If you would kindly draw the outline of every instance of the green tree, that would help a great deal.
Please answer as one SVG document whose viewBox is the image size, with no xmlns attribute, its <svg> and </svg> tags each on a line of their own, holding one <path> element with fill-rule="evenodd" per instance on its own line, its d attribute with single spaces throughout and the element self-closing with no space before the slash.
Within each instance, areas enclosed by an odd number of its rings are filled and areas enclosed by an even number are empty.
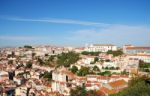
<svg viewBox="0 0 150 96">
<path fill-rule="evenodd" d="M 26 64 L 26 68 L 32 68 L 32 63 L 30 62 Z"/>
<path fill-rule="evenodd" d="M 110 62 L 110 59 L 106 59 L 105 62 Z"/>
<path fill-rule="evenodd" d="M 43 76 L 42 74 L 43 78 L 47 78 L 50 82 L 52 79 L 52 72 L 46 72 L 48 71 L 44 72 Z"/>
<path fill-rule="evenodd" d="M 103 71 L 105 72 L 98 73 L 98 75 L 107 76 L 111 76 L 111 72 L 109 71 Z"/>
<path fill-rule="evenodd" d="M 80 54 L 85 55 L 89 55 L 93 56 L 97 56 L 102 52 L 92 52 L 84 51 Z"/>
<path fill-rule="evenodd" d="M 97 57 L 95 57 L 94 60 L 95 63 L 99 61 L 99 58 Z"/>
<path fill-rule="evenodd" d="M 58 66 L 59 68 L 59 66 L 70 67 L 70 65 L 76 63 L 79 59 L 79 54 L 74 52 L 70 52 L 66 53 L 63 53 L 57 56 L 58 58 L 57 62 Z"/>
<path fill-rule="evenodd" d="M 112 54 L 114 56 L 119 56 L 123 54 L 123 51 L 121 50 L 114 51 L 110 50 L 106 53 L 108 54 Z"/>
<path fill-rule="evenodd" d="M 149 92 L 150 88 L 150 80 L 146 77 L 142 76 L 144 77 L 138 77 L 132 78 L 132 79 L 129 83 L 129 84 L 128 88 L 117 94 L 111 96 L 150 96 L 150 90 Z"/>
<path fill-rule="evenodd" d="M 94 71 L 100 71 L 100 69 L 95 65 L 93 68 Z"/>
<path fill-rule="evenodd" d="M 79 87 L 81 86 L 77 86 L 75 89 L 71 89 L 70 94 L 70 96 L 86 96 L 87 90 L 86 92 L 85 86 Z"/>
<path fill-rule="evenodd" d="M 85 76 L 90 73 L 90 68 L 88 67 L 83 67 L 83 65 L 79 71 L 78 71 L 77 75 L 80 76 Z"/>
<path fill-rule="evenodd" d="M 99 94 L 98 93 L 96 90 L 91 90 L 87 91 L 85 88 L 85 86 L 80 87 L 82 86 L 77 86 L 76 88 L 71 90 L 70 92 L 70 96 L 102 96 Z"/>
<path fill-rule="evenodd" d="M 55 56 L 50 56 L 48 60 L 49 61 L 53 61 Z"/>
<path fill-rule="evenodd" d="M 40 65 L 44 65 L 44 61 L 40 58 L 38 58 L 37 61 Z"/>
<path fill-rule="evenodd" d="M 86 96 L 103 96 L 100 94 L 95 90 L 89 90 L 88 92 L 87 90 Z"/>
<path fill-rule="evenodd" d="M 120 73 L 123 75 L 128 75 L 130 73 L 125 71 L 127 70 L 124 70 Z"/>
<path fill-rule="evenodd" d="M 32 49 L 32 46 L 28 45 L 25 45 L 24 48 Z"/>
<path fill-rule="evenodd" d="M 75 66 L 72 66 L 71 71 L 71 72 L 75 74 L 78 70 L 79 69 Z"/>
</svg>

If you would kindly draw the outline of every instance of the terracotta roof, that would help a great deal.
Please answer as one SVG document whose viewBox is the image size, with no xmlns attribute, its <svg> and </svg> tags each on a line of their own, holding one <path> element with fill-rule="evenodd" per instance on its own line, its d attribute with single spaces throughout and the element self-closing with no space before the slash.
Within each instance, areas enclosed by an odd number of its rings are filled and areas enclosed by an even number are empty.
<svg viewBox="0 0 150 96">
<path fill-rule="evenodd" d="M 110 82 L 109 85 L 114 88 L 119 86 L 123 86 L 127 84 L 127 82 L 126 81 L 122 79 L 123 80 L 119 80 L 112 82 Z"/>
<path fill-rule="evenodd" d="M 150 50 L 150 47 L 146 46 L 148 47 L 128 47 L 125 49 L 131 50 L 135 49 L 144 50 Z"/>
<path fill-rule="evenodd" d="M 117 93 L 117 91 L 115 90 L 109 90 L 108 88 L 104 87 L 102 87 L 99 91 L 105 94 L 110 94 L 108 95 L 113 94 Z"/>
<path fill-rule="evenodd" d="M 88 79 L 85 77 L 79 77 L 75 79 L 78 79 L 76 80 L 82 81 L 86 81 Z"/>
<path fill-rule="evenodd" d="M 96 81 L 87 81 L 87 83 L 99 83 Z"/>
<path fill-rule="evenodd" d="M 111 78 L 107 76 L 98 76 L 97 79 L 104 80 L 109 80 Z"/>
<path fill-rule="evenodd" d="M 135 55 L 130 55 L 133 56 L 150 56 L 150 54 L 137 54 Z"/>
</svg>

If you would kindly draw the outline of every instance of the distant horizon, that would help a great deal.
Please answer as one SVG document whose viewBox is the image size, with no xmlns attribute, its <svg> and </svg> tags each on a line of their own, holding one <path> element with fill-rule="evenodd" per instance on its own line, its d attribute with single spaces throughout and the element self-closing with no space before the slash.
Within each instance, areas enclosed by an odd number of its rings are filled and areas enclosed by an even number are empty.
<svg viewBox="0 0 150 96">
<path fill-rule="evenodd" d="M 140 45 L 138 46 L 150 45 L 150 37 L 149 39 L 150 31 L 150 11 L 149 13 L 150 5 L 150 1 L 148 0 L 89 0 L 62 0 L 64 1 L 56 0 L 46 0 L 42 1 L 38 0 L 1 0 L 0 3 L 0 47 L 12 46 L 33 45 L 43 45 L 47 44 L 63 46 L 81 46 L 87 43 L 104 44 L 112 44 L 120 46 L 127 44 Z"/>
<path fill-rule="evenodd" d="M 17 48 L 26 46 L 30 46 L 34 47 L 37 46 L 35 47 L 40 46 L 50 46 L 63 47 L 67 47 L 80 48 L 85 47 L 87 43 L 86 44 L 78 46 L 64 45 L 48 44 L 36 44 L 38 45 L 27 44 L 15 46 L 0 46 L 0 48 Z M 137 46 L 148 47 L 146 46 L 150 47 L 150 45 L 139 45 L 129 44 L 125 44 L 121 45 L 111 44 L 121 48 L 125 45 L 130 45 Z M 99 44 L 97 43 L 91 43 L 87 45 L 94 44 Z M 104 44 L 105 43 L 98 43 L 100 44 Z M 105 44 L 110 44 L 111 43 L 107 43 Z"/>
</svg>

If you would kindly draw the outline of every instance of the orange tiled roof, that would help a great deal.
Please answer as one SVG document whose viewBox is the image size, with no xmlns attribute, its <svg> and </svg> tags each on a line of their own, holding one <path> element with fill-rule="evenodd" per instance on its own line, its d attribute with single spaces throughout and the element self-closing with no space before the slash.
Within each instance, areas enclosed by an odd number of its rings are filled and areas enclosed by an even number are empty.
<svg viewBox="0 0 150 96">
<path fill-rule="evenodd" d="M 104 87 L 102 87 L 99 91 L 105 94 L 110 94 L 108 95 L 113 94 L 117 93 L 117 90 L 109 90 L 108 88 Z"/>
<path fill-rule="evenodd" d="M 104 80 L 109 80 L 111 78 L 107 76 L 98 76 L 97 79 Z"/>
<path fill-rule="evenodd" d="M 131 49 L 135 49 L 146 50 L 150 50 L 150 47 L 128 47 L 125 49 L 133 50 Z"/>
<path fill-rule="evenodd" d="M 119 80 L 112 82 L 110 82 L 109 85 L 114 88 L 115 87 L 119 86 L 123 86 L 127 84 L 127 82 L 126 81 L 122 79 L 123 80 Z"/>
</svg>

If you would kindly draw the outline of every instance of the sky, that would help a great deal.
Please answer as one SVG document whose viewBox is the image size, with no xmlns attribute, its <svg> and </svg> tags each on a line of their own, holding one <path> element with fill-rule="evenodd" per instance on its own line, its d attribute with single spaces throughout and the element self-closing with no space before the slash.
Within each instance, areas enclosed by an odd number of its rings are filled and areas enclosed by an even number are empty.
<svg viewBox="0 0 150 96">
<path fill-rule="evenodd" d="M 86 44 L 113 44 L 118 46 L 122 46 L 126 44 L 131 44 L 139 46 L 150 46 L 150 0 L 0 0 L 0 47 L 14 46 L 33 45 L 47 45 L 70 46 L 75 46 L 73 47 L 83 46 Z"/>
</svg>

